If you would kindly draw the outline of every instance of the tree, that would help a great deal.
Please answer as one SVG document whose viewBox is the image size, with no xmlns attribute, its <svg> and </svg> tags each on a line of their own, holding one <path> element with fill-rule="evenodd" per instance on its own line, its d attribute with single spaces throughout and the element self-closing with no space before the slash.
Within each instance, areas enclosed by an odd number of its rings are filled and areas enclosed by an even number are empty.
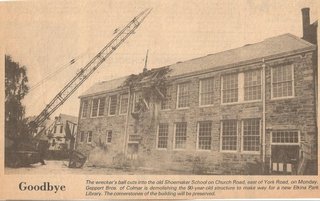
<svg viewBox="0 0 320 201">
<path fill-rule="evenodd" d="M 27 69 L 25 66 L 21 66 L 18 62 L 13 61 L 10 55 L 5 55 L 5 136 L 13 138 L 21 137 L 25 137 L 27 125 L 25 118 L 24 120 L 25 109 L 21 102 L 28 92 L 29 90 L 28 84 Z"/>
</svg>

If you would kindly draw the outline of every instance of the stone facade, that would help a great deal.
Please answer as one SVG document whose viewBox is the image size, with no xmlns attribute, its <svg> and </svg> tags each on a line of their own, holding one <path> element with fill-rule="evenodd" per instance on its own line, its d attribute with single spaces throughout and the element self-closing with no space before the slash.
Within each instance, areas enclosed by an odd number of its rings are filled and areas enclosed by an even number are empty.
<svg viewBox="0 0 320 201">
<path fill-rule="evenodd" d="M 138 167 L 167 170 L 176 170 L 190 172 L 197 174 L 267 174 L 273 172 L 272 153 L 272 132 L 276 130 L 293 130 L 299 132 L 299 157 L 295 167 L 295 174 L 299 174 L 298 170 L 302 165 L 302 157 L 312 161 L 317 159 L 317 138 L 315 86 L 314 73 L 315 69 L 312 60 L 312 51 L 306 53 L 288 55 L 267 60 L 248 63 L 246 65 L 236 64 L 231 68 L 223 68 L 202 73 L 198 72 L 187 76 L 169 77 L 167 86 L 170 90 L 169 109 L 161 110 L 160 99 L 151 99 L 148 105 L 149 109 L 138 115 L 132 114 L 135 89 L 129 92 L 128 88 L 119 88 L 98 94 L 82 96 L 79 117 L 79 124 L 76 149 L 87 154 L 89 162 L 96 165 L 107 166 L 131 165 Z M 221 100 L 221 84 L 222 76 L 232 73 L 240 73 L 255 70 L 263 71 L 265 65 L 265 87 L 261 86 L 265 97 L 265 122 L 263 121 L 264 113 L 263 94 L 259 100 L 251 101 L 243 101 L 225 104 Z M 283 65 L 292 65 L 294 74 L 294 97 L 275 99 L 271 98 L 271 69 Z M 246 152 L 242 150 L 242 122 L 246 119 L 260 119 L 260 140 L 259 150 L 254 152 Z M 237 146 L 236 151 L 221 151 L 221 132 L 223 120 L 237 120 Z M 209 106 L 199 106 L 199 96 L 200 80 L 205 78 L 213 78 L 214 82 L 213 95 L 214 93 L 213 104 Z M 209 150 L 201 150 L 197 149 L 198 137 L 198 123 L 203 121 L 211 122 L 211 146 Z M 174 149 L 175 127 L 176 122 L 187 122 L 186 148 L 181 150 Z M 189 82 L 189 107 L 182 109 L 177 108 L 177 102 L 178 84 Z M 92 98 L 105 97 L 104 116 L 91 118 L 90 113 L 92 105 Z M 160 123 L 168 123 L 167 149 L 161 149 L 157 148 L 158 136 L 158 127 Z M 119 115 L 120 94 L 128 91 L 129 95 L 128 113 Z M 108 116 L 109 96 L 118 95 L 117 102 L 116 115 Z M 84 100 L 88 100 L 87 118 L 81 118 Z M 107 139 L 108 131 L 112 131 L 112 141 L 108 144 Z M 92 141 L 87 142 L 88 131 L 92 131 Z M 281 168 L 283 164 L 279 163 L 277 167 Z M 263 122 L 265 127 L 265 132 L 263 132 Z"/>
</svg>

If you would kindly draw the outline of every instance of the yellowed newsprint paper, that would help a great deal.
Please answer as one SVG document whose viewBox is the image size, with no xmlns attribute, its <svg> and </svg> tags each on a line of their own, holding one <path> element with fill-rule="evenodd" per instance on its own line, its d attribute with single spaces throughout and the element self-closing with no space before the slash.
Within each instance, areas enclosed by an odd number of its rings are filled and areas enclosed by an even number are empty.
<svg viewBox="0 0 320 201">
<path fill-rule="evenodd" d="M 132 0 L 45 1 L 0 1 L 0 8 L 1 92 L 1 121 L 0 200 L 36 200 L 169 199 L 274 198 L 320 198 L 318 135 L 318 29 L 319 1 L 293 0 L 274 1 L 234 0 L 192 0 L 180 1 Z"/>
</svg>

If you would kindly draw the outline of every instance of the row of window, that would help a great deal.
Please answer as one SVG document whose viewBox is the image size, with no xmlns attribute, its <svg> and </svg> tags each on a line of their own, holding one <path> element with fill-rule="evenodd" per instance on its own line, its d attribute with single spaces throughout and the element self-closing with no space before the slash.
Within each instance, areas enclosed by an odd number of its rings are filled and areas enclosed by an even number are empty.
<svg viewBox="0 0 320 201">
<path fill-rule="evenodd" d="M 80 142 L 84 142 L 86 139 L 86 143 L 91 144 L 93 139 L 93 136 L 92 131 L 88 131 L 86 136 L 84 131 L 80 131 L 80 135 L 79 138 Z M 112 131 L 108 130 L 110 131 L 106 131 L 105 140 L 105 144 L 109 144 L 112 143 Z"/>
<path fill-rule="evenodd" d="M 221 127 L 220 150 L 223 151 L 236 151 L 240 150 L 246 152 L 259 152 L 261 143 L 260 142 L 260 131 L 261 133 L 260 124 L 261 126 L 260 119 L 245 119 L 241 121 L 241 129 L 238 128 L 239 121 L 235 120 L 225 120 L 221 122 Z M 208 121 L 198 122 L 197 135 L 197 143 L 196 148 L 199 150 L 211 150 L 212 144 L 212 122 Z M 276 130 L 272 132 L 271 144 L 299 144 L 299 132 L 296 130 Z M 185 149 L 187 142 L 187 122 L 174 123 L 174 141 L 173 145 L 174 149 Z M 157 147 L 159 149 L 168 149 L 169 131 L 169 123 L 161 123 L 158 128 Z"/>
<path fill-rule="evenodd" d="M 244 72 L 230 74 L 221 76 L 221 102 L 224 104 L 241 102 L 261 100 L 262 89 L 262 82 L 261 69 Z M 271 73 L 271 90 L 272 98 L 276 99 L 277 98 L 292 97 L 294 94 L 293 65 L 286 65 L 272 68 Z M 214 101 L 214 78 L 208 78 L 200 80 L 199 99 L 199 105 L 204 106 L 213 105 Z M 177 108 L 188 108 L 190 105 L 190 83 L 184 83 L 178 84 L 177 93 Z M 91 117 L 103 116 L 105 108 L 105 98 L 96 98 L 92 100 Z M 133 113 L 139 111 L 143 105 L 148 106 L 148 102 L 142 97 L 142 92 L 136 92 L 134 95 Z M 120 95 L 120 103 L 119 114 L 126 114 L 128 110 L 129 94 L 125 93 Z M 109 97 L 109 104 L 108 115 L 111 116 L 116 114 L 118 97 L 116 94 Z M 164 93 L 165 97 L 161 104 L 161 110 L 170 109 L 171 93 L 169 87 Z M 84 118 L 87 117 L 89 104 L 88 100 L 84 100 L 82 106 L 82 114 L 80 115 Z"/>
<path fill-rule="evenodd" d="M 223 151 L 236 151 L 240 150 L 246 152 L 259 152 L 261 143 L 260 142 L 261 131 L 260 126 L 260 119 L 245 119 L 240 122 L 242 127 L 239 133 L 238 125 L 239 121 L 235 120 L 225 120 L 221 122 L 221 127 L 220 150 Z M 212 121 L 204 121 L 202 122 L 198 122 L 197 133 L 197 150 L 211 150 L 212 146 Z M 274 144 L 299 144 L 299 132 L 295 130 L 277 130 L 272 132 L 271 142 Z M 173 145 L 176 150 L 186 149 L 187 141 L 187 122 L 179 122 L 174 124 L 174 140 Z M 157 149 L 168 149 L 169 131 L 169 123 L 160 123 L 158 127 L 157 142 Z M 84 131 L 80 131 L 80 142 L 84 142 L 86 137 L 86 143 L 91 144 L 93 138 L 92 131 L 88 131 L 86 136 Z M 112 143 L 112 131 L 106 131 L 105 140 L 106 145 Z"/>
<path fill-rule="evenodd" d="M 241 121 L 242 123 L 242 131 L 240 134 L 238 131 L 238 120 L 225 120 L 221 122 L 221 147 L 220 145 L 222 151 L 237 151 L 239 148 L 239 138 L 241 138 L 241 151 L 251 151 L 258 152 L 260 149 L 260 119 L 246 119 Z M 202 122 L 198 122 L 197 133 L 197 149 L 202 150 L 211 150 L 212 146 L 212 121 L 204 121 Z M 174 132 L 173 149 L 185 149 L 187 142 L 187 123 L 185 122 L 174 123 Z M 158 129 L 157 148 L 162 149 L 168 149 L 169 131 L 169 123 L 160 123 Z"/>
</svg>

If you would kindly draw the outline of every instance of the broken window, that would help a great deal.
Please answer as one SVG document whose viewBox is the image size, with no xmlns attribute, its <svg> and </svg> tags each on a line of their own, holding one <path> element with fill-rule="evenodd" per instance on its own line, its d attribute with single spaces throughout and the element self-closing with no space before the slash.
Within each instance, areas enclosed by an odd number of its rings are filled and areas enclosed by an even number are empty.
<svg viewBox="0 0 320 201">
<path fill-rule="evenodd" d="M 82 103 L 82 112 L 81 116 L 82 118 L 86 118 L 87 117 L 88 109 L 88 100 L 84 100 Z"/>
<path fill-rule="evenodd" d="M 161 102 L 161 110 L 171 109 L 170 108 L 171 93 L 170 88 L 165 88 L 163 91 L 164 97 Z"/>
<path fill-rule="evenodd" d="M 227 75 L 224 75 L 222 78 L 222 101 L 223 103 L 227 103 L 238 102 L 238 74 L 231 74 Z"/>
<path fill-rule="evenodd" d="M 107 145 L 108 144 L 112 142 L 112 131 L 107 131 L 106 140 Z"/>
<path fill-rule="evenodd" d="M 293 70 L 293 65 L 286 65 L 284 66 L 273 67 L 272 70 L 272 98 L 291 97 L 294 95 L 294 85 L 293 78 L 294 72 L 293 74 L 294 68 Z"/>
<path fill-rule="evenodd" d="M 256 100 L 260 100 L 261 98 L 261 70 L 253 70 L 244 73 L 244 100 L 247 101 Z"/>
<path fill-rule="evenodd" d="M 212 122 L 207 121 L 205 122 L 199 122 L 198 125 L 198 149 L 203 150 L 210 150 L 211 148 L 211 141 L 212 137 L 211 136 L 212 126 Z"/>
<path fill-rule="evenodd" d="M 178 87 L 178 100 L 177 100 L 178 102 L 177 107 L 180 108 L 184 108 L 189 107 L 189 83 L 182 83 L 184 84 L 179 84 Z"/>
<path fill-rule="evenodd" d="M 120 97 L 120 114 L 124 114 L 127 113 L 128 108 L 129 96 L 127 92 L 126 94 L 122 94 Z"/>
<path fill-rule="evenodd" d="M 222 140 L 221 146 L 221 150 L 226 151 L 236 151 L 237 149 L 237 135 L 238 137 L 237 130 L 237 121 L 235 120 L 225 120 L 223 121 L 222 122 L 222 136 L 221 140 Z"/>
<path fill-rule="evenodd" d="M 143 105 L 142 100 L 143 102 L 142 92 L 135 92 L 134 97 L 134 101 L 133 112 L 139 112 L 142 108 L 142 103 Z"/>
<path fill-rule="evenodd" d="M 200 105 L 211 105 L 213 104 L 214 96 L 214 79 L 212 78 L 208 78 L 200 81 Z"/>
<path fill-rule="evenodd" d="M 109 115 L 114 115 L 116 114 L 117 102 L 117 95 L 112 95 L 111 97 L 110 95 L 109 104 Z"/>
<path fill-rule="evenodd" d="M 186 148 L 187 132 L 187 123 L 185 122 L 179 122 L 181 123 L 176 123 L 175 126 L 175 149 L 184 149 Z"/>
<path fill-rule="evenodd" d="M 93 135 L 92 137 L 92 131 L 88 131 L 87 138 L 87 143 L 92 143 L 92 139 Z"/>
<path fill-rule="evenodd" d="M 158 140 L 157 147 L 161 149 L 166 149 L 168 145 L 168 131 L 169 125 L 166 123 L 160 123 L 158 129 Z"/>
<path fill-rule="evenodd" d="M 243 151 L 259 151 L 260 149 L 260 119 L 245 119 L 247 120 L 243 120 Z"/>
</svg>

